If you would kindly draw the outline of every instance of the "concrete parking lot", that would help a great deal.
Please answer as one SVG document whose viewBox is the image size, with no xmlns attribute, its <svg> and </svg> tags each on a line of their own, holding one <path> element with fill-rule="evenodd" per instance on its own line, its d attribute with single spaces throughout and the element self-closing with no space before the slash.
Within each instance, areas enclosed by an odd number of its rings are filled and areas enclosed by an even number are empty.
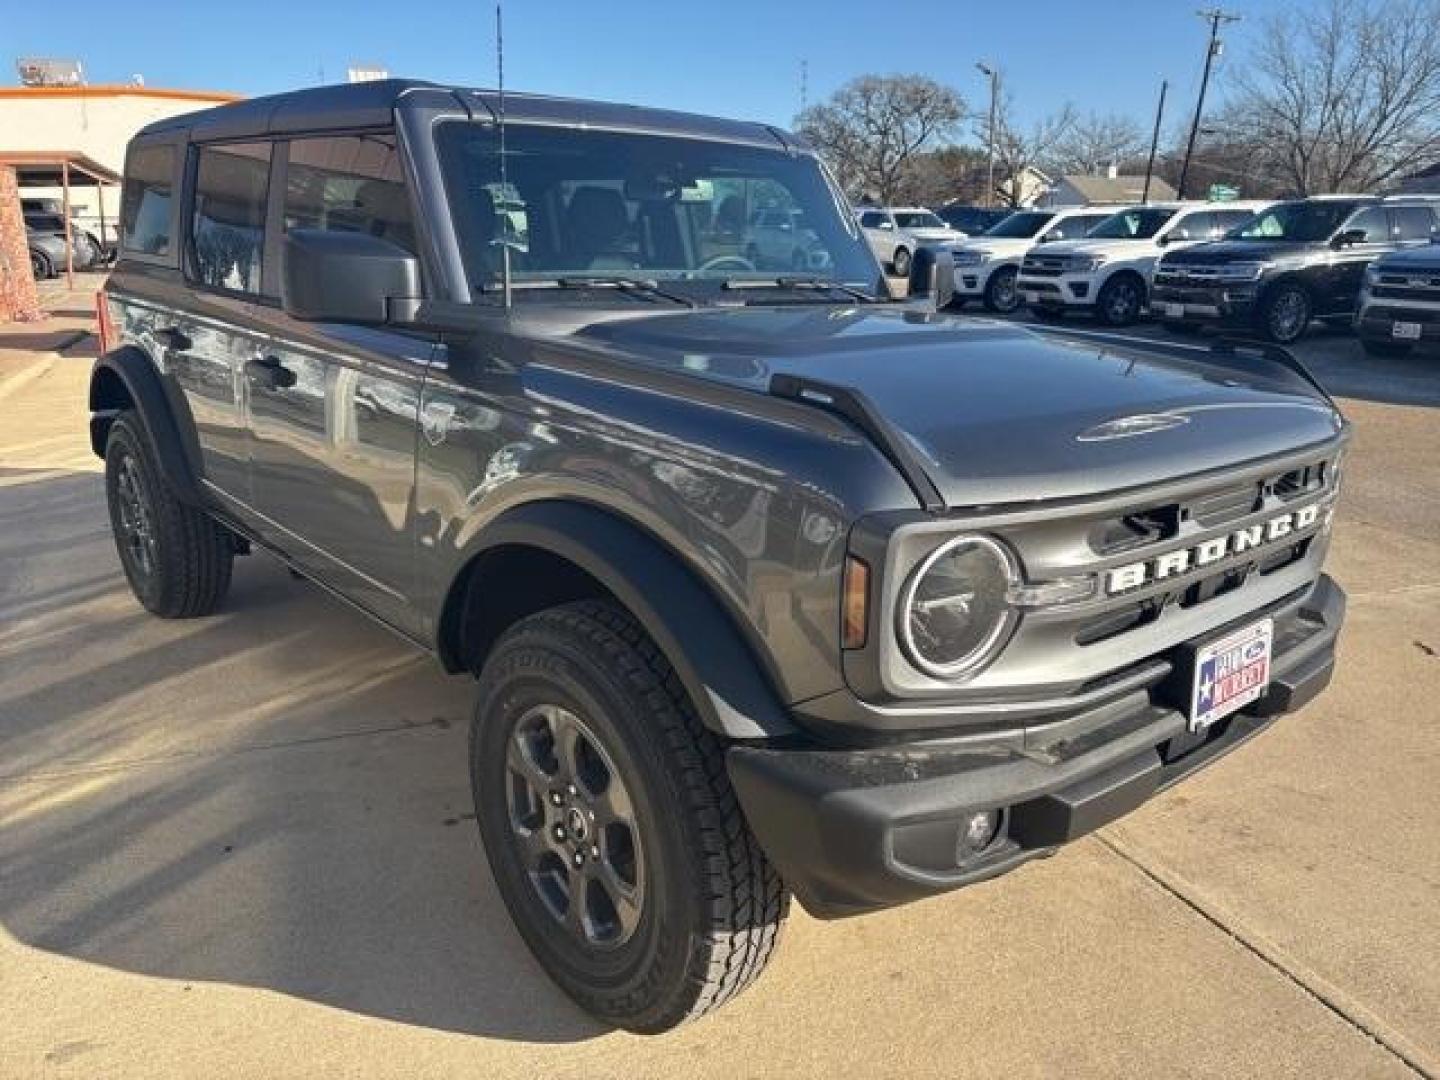
<svg viewBox="0 0 1440 1080">
<path fill-rule="evenodd" d="M 55 294 L 53 322 L 0 333 L 0 1076 L 808 1077 L 813 1076 L 1440 1076 L 1440 369 L 1440 356 L 1376 364 L 1348 336 L 1328 332 L 1307 341 L 1301 353 L 1340 395 L 1357 432 L 1331 563 L 1351 602 L 1338 681 L 1321 701 L 1125 821 L 998 882 L 867 918 L 823 925 L 796 911 L 768 976 L 723 1013 L 662 1038 L 644 1039 L 599 1028 L 550 985 L 512 930 L 488 873 L 470 811 L 465 749 L 470 687 L 261 556 L 242 560 L 222 614 L 186 623 L 149 618 L 128 594 L 111 544 L 97 465 L 85 445 L 86 317 L 83 298 Z"/>
</svg>

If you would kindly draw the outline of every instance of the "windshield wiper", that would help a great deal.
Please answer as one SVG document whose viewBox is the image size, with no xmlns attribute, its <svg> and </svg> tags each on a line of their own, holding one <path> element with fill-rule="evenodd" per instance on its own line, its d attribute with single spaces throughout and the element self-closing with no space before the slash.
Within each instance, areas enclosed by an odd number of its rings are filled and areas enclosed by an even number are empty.
<svg viewBox="0 0 1440 1080">
<path fill-rule="evenodd" d="M 855 287 L 834 280 L 811 276 L 781 275 L 773 278 L 728 278 L 722 281 L 721 289 L 731 290 L 774 288 L 783 288 L 841 292 L 850 297 L 867 303 L 880 302 L 880 298 Z"/>
<path fill-rule="evenodd" d="M 576 275 L 562 276 L 554 279 L 560 288 L 612 288 L 625 292 L 631 292 L 642 295 L 661 298 L 693 308 L 700 306 L 695 300 L 660 288 L 657 281 L 649 279 L 641 279 L 615 275 Z"/>
<path fill-rule="evenodd" d="M 692 308 L 700 306 L 695 300 L 661 289 L 656 281 L 619 275 L 563 275 L 555 278 L 515 280 L 511 284 L 512 291 L 521 291 L 551 289 L 612 289 L 641 296 L 667 300 Z M 477 285 L 481 293 L 501 292 L 502 285 L 497 282 L 484 282 Z"/>
</svg>

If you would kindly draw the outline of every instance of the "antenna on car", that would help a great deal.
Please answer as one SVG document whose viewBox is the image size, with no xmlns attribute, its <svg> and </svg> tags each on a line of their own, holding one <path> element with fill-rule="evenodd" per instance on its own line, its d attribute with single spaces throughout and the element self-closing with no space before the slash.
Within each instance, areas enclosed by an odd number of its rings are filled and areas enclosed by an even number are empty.
<svg viewBox="0 0 1440 1080">
<path fill-rule="evenodd" d="M 508 312 L 512 307 L 510 236 L 509 195 L 506 160 L 504 67 L 503 62 L 503 3 L 497 0 L 496 7 L 496 44 L 497 56 L 499 163 L 502 234 L 500 244 L 502 255 L 502 307 Z"/>
</svg>

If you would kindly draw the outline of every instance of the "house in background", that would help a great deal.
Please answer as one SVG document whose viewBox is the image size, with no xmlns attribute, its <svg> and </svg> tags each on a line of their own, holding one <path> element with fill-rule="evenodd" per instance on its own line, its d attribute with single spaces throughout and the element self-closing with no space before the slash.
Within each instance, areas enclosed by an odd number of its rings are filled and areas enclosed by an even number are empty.
<svg viewBox="0 0 1440 1080">
<path fill-rule="evenodd" d="M 1054 207 L 1099 204 L 1132 204 L 1141 202 L 1145 189 L 1145 177 L 1141 175 L 1121 175 L 1113 168 L 1105 175 L 1064 175 L 1038 198 L 1036 205 Z M 1150 201 L 1171 201 L 1177 198 L 1176 190 L 1159 176 L 1151 176 L 1148 197 Z"/>
<path fill-rule="evenodd" d="M 1052 178 L 1035 166 L 1026 166 L 1007 179 L 996 180 L 996 195 L 1002 203 L 1016 207 L 1028 207 L 1036 204 L 1052 186 Z"/>
<path fill-rule="evenodd" d="M 0 86 L 0 157 L 87 160 L 98 164 L 111 174 L 122 174 L 125 146 L 138 130 L 153 121 L 237 100 L 240 95 L 218 92 L 152 88 L 141 85 L 76 85 Z M 72 179 L 71 200 L 72 214 L 98 235 L 102 199 L 107 239 L 113 241 L 120 200 L 119 185 L 99 187 Z M 25 199 L 61 199 L 61 189 L 54 185 L 56 168 L 29 185 L 22 170 L 20 196 Z"/>
</svg>

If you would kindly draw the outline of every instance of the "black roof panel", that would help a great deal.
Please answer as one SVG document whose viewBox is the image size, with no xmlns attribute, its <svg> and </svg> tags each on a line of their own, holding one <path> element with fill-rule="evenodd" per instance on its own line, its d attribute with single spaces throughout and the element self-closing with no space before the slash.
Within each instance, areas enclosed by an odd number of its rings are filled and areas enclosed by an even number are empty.
<svg viewBox="0 0 1440 1080">
<path fill-rule="evenodd" d="M 304 132 L 379 126 L 391 123 L 393 110 L 411 106 L 451 108 L 458 114 L 493 116 L 499 113 L 498 91 L 446 87 L 418 80 L 391 79 L 379 81 L 324 86 L 260 97 L 163 119 L 141 129 L 137 139 L 187 131 L 196 140 L 260 137 Z M 585 126 L 752 144 L 774 148 L 779 145 L 804 146 L 798 138 L 762 124 L 637 106 L 528 94 L 506 93 L 505 102 L 506 122 Z"/>
</svg>

